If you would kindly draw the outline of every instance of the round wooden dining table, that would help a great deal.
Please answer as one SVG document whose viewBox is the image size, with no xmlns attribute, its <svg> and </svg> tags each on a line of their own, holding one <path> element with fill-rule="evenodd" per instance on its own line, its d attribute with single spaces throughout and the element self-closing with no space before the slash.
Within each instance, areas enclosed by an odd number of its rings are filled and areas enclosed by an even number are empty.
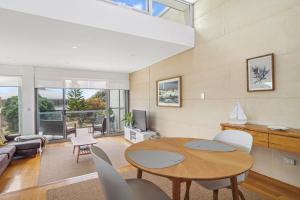
<svg viewBox="0 0 300 200">
<path fill-rule="evenodd" d="M 180 200 L 181 183 L 187 183 L 187 191 L 188 191 L 192 180 L 216 180 L 230 177 L 233 200 L 238 200 L 239 198 L 238 191 L 237 176 L 249 170 L 253 164 L 253 157 L 246 152 L 238 149 L 234 151 L 228 152 L 212 151 L 198 150 L 185 147 L 184 144 L 195 139 L 191 138 L 162 138 L 160 139 L 148 140 L 134 144 L 127 148 L 125 152 L 125 158 L 130 164 L 137 168 L 137 178 L 142 178 L 142 171 L 159 176 L 169 178 L 172 182 L 172 192 L 173 200 Z M 139 150 L 159 150 L 173 152 L 183 155 L 186 158 L 179 164 L 164 168 L 148 168 L 134 162 L 127 154 L 130 152 Z M 185 193 L 185 200 L 189 199 L 189 192 Z"/>
</svg>

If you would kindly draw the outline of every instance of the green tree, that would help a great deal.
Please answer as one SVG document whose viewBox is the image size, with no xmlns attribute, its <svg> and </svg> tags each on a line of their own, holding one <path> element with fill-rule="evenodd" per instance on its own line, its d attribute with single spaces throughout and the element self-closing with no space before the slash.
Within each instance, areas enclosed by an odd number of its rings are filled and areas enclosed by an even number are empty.
<svg viewBox="0 0 300 200">
<path fill-rule="evenodd" d="M 82 93 L 83 93 L 81 89 L 70 89 L 67 93 L 67 109 L 70 111 L 76 111 L 85 110 L 87 107 L 87 105 Z M 69 118 L 72 120 L 73 119 L 77 119 L 78 123 L 78 126 L 81 127 L 83 126 L 84 118 L 82 113 L 76 113 L 72 114 L 69 114 Z"/>
<path fill-rule="evenodd" d="M 54 103 L 48 100 L 47 98 L 39 96 L 38 99 L 39 111 L 42 112 L 53 111 L 55 108 Z"/>
<path fill-rule="evenodd" d="M 106 92 L 104 91 L 99 91 L 95 93 L 92 97 L 93 98 L 97 98 L 101 99 L 101 101 L 105 102 L 106 100 Z"/>
<path fill-rule="evenodd" d="M 95 94 L 88 99 L 86 100 L 87 108 L 90 110 L 98 110 L 105 109 L 106 107 L 106 92 L 104 91 L 97 91 Z"/>
<path fill-rule="evenodd" d="M 19 111 L 18 96 L 13 96 L 9 98 L 8 98 L 4 104 L 2 111 L 3 114 L 6 121 L 7 121 L 8 125 L 7 131 L 12 132 L 18 132 L 19 130 Z"/>
<path fill-rule="evenodd" d="M 76 111 L 85 110 L 87 107 L 85 100 L 82 94 L 83 93 L 81 89 L 70 89 L 67 93 L 67 106 L 68 110 L 72 111 Z"/>
</svg>

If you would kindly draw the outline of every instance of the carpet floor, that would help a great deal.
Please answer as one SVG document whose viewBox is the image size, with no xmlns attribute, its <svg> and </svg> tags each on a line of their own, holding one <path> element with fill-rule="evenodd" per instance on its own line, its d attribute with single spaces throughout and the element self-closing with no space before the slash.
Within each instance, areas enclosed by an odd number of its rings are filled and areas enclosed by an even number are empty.
<svg viewBox="0 0 300 200">
<path fill-rule="evenodd" d="M 94 179 L 82 182 L 58 188 L 47 190 L 47 200 L 83 200 L 81 199 L 88 200 L 103 200 L 104 196 L 98 179 Z M 199 184 L 192 183 L 190 193 L 190 200 L 212 200 L 212 192 L 198 185 Z M 172 195 L 171 188 L 171 183 L 168 179 L 160 177 L 146 173 L 143 173 L 143 178 L 144 178 L 153 182 L 161 188 L 170 196 Z M 246 200 L 265 200 L 265 198 L 255 193 L 248 190 L 241 188 Z M 219 200 L 232 200 L 231 190 L 227 189 L 222 189 L 219 193 Z M 136 170 L 130 170 L 121 174 L 125 178 L 136 178 Z M 182 184 L 182 190 L 181 194 L 183 199 L 185 188 L 184 184 Z"/>
<path fill-rule="evenodd" d="M 41 185 L 64 179 L 82 175 L 91 173 L 96 171 L 91 155 L 86 155 L 80 156 L 79 163 L 76 163 L 76 155 L 73 155 L 73 145 L 64 147 L 60 147 L 46 148 L 42 156 L 39 176 L 38 180 L 38 184 Z M 118 168 L 128 165 L 128 164 L 124 157 L 124 153 L 127 147 L 126 145 L 120 142 L 114 140 L 106 139 L 98 142 L 96 145 L 102 148 L 108 155 L 112 159 L 113 167 Z"/>
</svg>

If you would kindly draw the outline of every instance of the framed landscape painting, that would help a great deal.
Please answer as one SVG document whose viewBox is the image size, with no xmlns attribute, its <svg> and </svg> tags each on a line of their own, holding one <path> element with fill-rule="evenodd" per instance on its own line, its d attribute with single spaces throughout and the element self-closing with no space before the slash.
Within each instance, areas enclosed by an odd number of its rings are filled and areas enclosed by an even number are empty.
<svg viewBox="0 0 300 200">
<path fill-rule="evenodd" d="M 274 55 L 272 54 L 269 54 L 265 55 L 253 58 L 247 59 L 247 88 L 248 92 L 259 91 L 270 91 L 275 89 L 274 84 Z"/>
<path fill-rule="evenodd" d="M 170 79 L 161 80 L 157 81 L 157 106 L 162 106 L 177 107 L 181 107 L 181 77 L 179 76 L 180 77 L 168 78 Z"/>
</svg>

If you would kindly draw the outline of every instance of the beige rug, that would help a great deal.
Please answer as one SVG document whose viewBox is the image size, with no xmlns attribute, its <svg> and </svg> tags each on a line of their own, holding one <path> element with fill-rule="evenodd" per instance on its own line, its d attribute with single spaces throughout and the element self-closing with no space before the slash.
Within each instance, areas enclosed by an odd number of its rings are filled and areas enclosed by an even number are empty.
<svg viewBox="0 0 300 200">
<path fill-rule="evenodd" d="M 54 147 L 46 148 L 42 155 L 40 171 L 38 180 L 38 184 L 41 185 L 64 179 L 82 175 L 91 173 L 96 171 L 91 155 L 85 155 L 80 157 L 78 165 L 76 162 L 76 155 L 73 155 L 73 148 L 71 145 L 67 147 Z M 97 143 L 97 146 L 101 147 L 108 155 L 110 157 L 114 167 L 117 168 L 128 165 L 128 164 L 124 157 L 124 153 L 126 149 L 126 145 L 120 142 L 110 139 L 103 139 Z"/>
<path fill-rule="evenodd" d="M 104 200 L 104 197 L 98 179 L 91 180 L 75 184 L 54 189 L 47 190 L 47 200 Z M 190 194 L 190 200 L 212 200 L 212 192 L 203 188 L 195 183 L 192 183 Z M 144 173 L 143 178 L 147 179 L 153 182 L 160 187 L 171 196 L 171 183 L 168 179 Z M 257 194 L 242 188 L 242 191 L 244 195 L 246 200 L 262 200 L 266 199 Z M 222 189 L 224 190 L 220 190 L 219 197 L 220 200 L 232 200 L 231 190 L 227 189 Z M 136 174 L 136 170 L 131 170 L 121 175 L 125 178 L 135 178 Z M 185 188 L 184 184 L 182 184 L 182 190 L 181 194 L 183 199 Z"/>
</svg>

